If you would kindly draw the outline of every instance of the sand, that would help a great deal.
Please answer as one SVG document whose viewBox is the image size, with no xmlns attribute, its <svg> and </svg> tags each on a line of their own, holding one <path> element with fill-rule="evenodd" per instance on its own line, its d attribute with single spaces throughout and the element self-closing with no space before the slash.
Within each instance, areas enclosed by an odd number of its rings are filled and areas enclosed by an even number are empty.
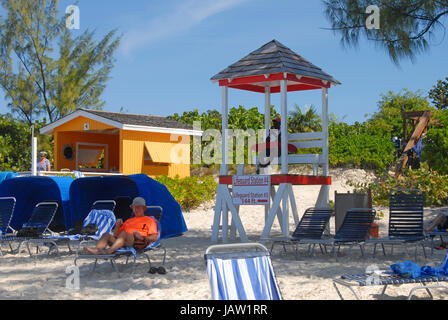
<svg viewBox="0 0 448 320">
<path fill-rule="evenodd" d="M 26 251 L 13 255 L 9 254 L 7 248 L 3 247 L 4 256 L 0 258 L 0 299 L 74 299 L 91 300 L 95 299 L 108 300 L 209 300 L 211 296 L 204 258 L 205 251 L 211 244 L 211 227 L 213 223 L 213 203 L 208 203 L 193 211 L 184 213 L 185 218 L 189 231 L 180 237 L 164 240 L 163 245 L 167 250 L 166 275 L 148 274 L 148 264 L 143 260 L 139 261 L 134 275 L 130 275 L 131 267 L 125 265 L 125 260 L 117 261 L 121 276 L 120 278 L 107 261 L 100 262 L 95 272 L 91 273 L 92 262 L 85 260 L 79 262 L 80 290 L 66 288 L 66 269 L 74 264 L 74 255 L 62 246 L 59 257 L 55 255 L 47 256 L 45 251 L 30 258 Z M 301 250 L 301 255 L 297 261 L 293 247 L 287 247 L 286 253 L 281 246 L 276 246 L 271 259 L 284 300 L 334 300 L 339 299 L 332 280 L 345 273 L 359 273 L 374 265 L 381 269 L 388 269 L 391 264 L 401 261 L 414 260 L 413 247 L 409 247 L 409 255 L 402 246 L 395 246 L 393 256 L 389 255 L 385 257 L 379 251 L 376 258 L 372 258 L 373 247 L 367 247 L 366 257 L 361 257 L 359 248 L 355 248 L 350 259 L 347 248 L 343 248 L 338 262 L 330 255 L 322 255 L 317 249 L 314 257 L 306 257 L 305 246 Z M 260 207 L 242 207 L 240 215 L 250 241 L 257 242 L 264 225 L 264 210 Z M 333 183 L 330 193 L 330 199 L 334 199 L 334 191 L 345 192 L 353 190 L 345 183 L 348 179 L 361 181 L 366 178 L 373 179 L 373 174 L 360 170 L 337 170 L 333 172 Z M 300 215 L 307 208 L 313 206 L 320 187 L 306 186 L 295 186 L 294 191 Z M 390 287 L 386 292 L 385 299 L 405 299 L 413 285 L 404 285 L 397 287 Z M 439 266 L 446 252 L 435 250 L 434 256 L 425 259 L 420 250 L 418 264 L 422 265 Z M 361 298 L 370 300 L 379 299 L 380 287 L 357 288 Z M 375 208 L 384 213 L 384 217 L 376 222 L 380 225 L 380 235 L 386 236 L 388 219 L 388 208 Z M 425 208 L 425 220 L 427 221 L 446 208 Z M 433 289 L 434 299 L 445 299 L 448 295 L 448 290 Z M 157 266 L 161 264 L 161 257 L 157 252 L 152 257 L 153 264 Z M 417 292 L 416 299 L 427 299 L 428 295 L 425 291 Z M 349 299 L 354 298 L 347 289 L 341 289 L 344 296 Z M 272 234 L 279 233 L 280 229 L 275 221 Z M 334 230 L 334 219 L 330 224 Z M 291 216 L 291 229 L 293 229 L 293 221 Z M 431 250 L 427 247 L 428 256 Z"/>
</svg>

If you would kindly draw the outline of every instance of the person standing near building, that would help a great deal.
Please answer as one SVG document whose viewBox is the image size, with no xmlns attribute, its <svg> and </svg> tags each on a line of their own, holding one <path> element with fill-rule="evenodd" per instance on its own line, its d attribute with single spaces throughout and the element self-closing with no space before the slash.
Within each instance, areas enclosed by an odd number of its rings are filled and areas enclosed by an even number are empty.
<svg viewBox="0 0 448 320">
<path fill-rule="evenodd" d="M 46 172 L 51 171 L 51 164 L 49 160 L 47 158 L 47 153 L 44 151 L 43 151 L 39 153 L 39 158 L 37 164 L 37 172 L 42 171 Z"/>
</svg>

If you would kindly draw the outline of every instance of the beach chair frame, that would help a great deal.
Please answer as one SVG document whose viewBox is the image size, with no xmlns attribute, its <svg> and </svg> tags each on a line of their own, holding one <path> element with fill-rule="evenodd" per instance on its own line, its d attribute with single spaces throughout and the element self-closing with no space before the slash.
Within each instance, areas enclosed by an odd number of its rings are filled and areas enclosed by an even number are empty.
<svg viewBox="0 0 448 320">
<path fill-rule="evenodd" d="M 113 212 L 114 212 L 115 206 L 116 206 L 116 202 L 113 200 L 96 200 L 92 205 L 91 210 L 109 210 Z"/>
<path fill-rule="evenodd" d="M 440 283 L 448 281 L 448 276 L 441 275 L 437 276 L 424 276 L 414 279 L 402 278 L 389 272 L 388 271 L 383 278 L 377 277 L 376 278 L 372 275 L 367 274 L 345 275 L 333 280 L 333 285 L 341 300 L 345 300 L 338 286 L 342 286 L 350 290 L 357 300 L 360 300 L 360 297 L 354 288 L 357 287 L 378 286 L 382 286 L 380 297 L 380 299 L 384 298 L 386 290 L 390 285 L 399 286 L 405 284 L 417 284 L 410 291 L 407 299 L 411 300 L 417 290 L 425 290 L 432 300 L 434 298 L 430 290 L 431 289 L 440 288 L 448 290 L 448 286 Z"/>
<path fill-rule="evenodd" d="M 16 197 L 0 197 L 0 222 L 1 226 L 0 230 L 0 256 L 3 256 L 2 246 L 3 244 L 2 237 L 7 237 L 15 234 L 17 231 L 11 228 L 10 224 L 12 220 L 16 203 Z M 12 247 L 10 242 L 9 244 L 10 249 L 12 253 L 13 251 Z M 2 231 L 1 233 L 1 229 L 4 229 L 4 234 Z M 13 232 L 8 233 L 10 229 Z"/>
<path fill-rule="evenodd" d="M 448 237 L 448 231 L 436 230 L 438 231 L 432 230 L 434 231 L 429 231 L 425 232 L 425 236 L 431 243 L 431 256 L 435 255 L 434 254 L 435 239 L 436 237 L 440 237 L 440 241 L 443 242 L 443 237 Z"/>
</svg>

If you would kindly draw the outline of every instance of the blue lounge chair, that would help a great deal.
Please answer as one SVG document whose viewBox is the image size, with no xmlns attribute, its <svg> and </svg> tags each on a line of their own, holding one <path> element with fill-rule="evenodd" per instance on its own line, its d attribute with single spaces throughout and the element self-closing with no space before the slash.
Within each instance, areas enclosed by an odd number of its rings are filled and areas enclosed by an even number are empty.
<svg viewBox="0 0 448 320">
<path fill-rule="evenodd" d="M 49 227 L 54 218 L 55 215 L 58 208 L 58 202 L 43 202 L 36 205 L 33 211 L 29 220 L 24 224 L 23 224 L 22 228 L 34 228 L 36 234 L 32 236 L 20 236 L 20 230 L 13 234 L 2 239 L 2 241 L 8 242 L 10 244 L 13 242 L 20 242 L 16 253 L 19 253 L 23 245 L 27 245 L 26 246 L 31 257 L 32 256 L 30 246 L 35 240 L 37 244 L 48 234 L 51 234 Z"/>
<path fill-rule="evenodd" d="M 348 210 L 341 226 L 333 238 L 313 239 L 302 240 L 302 243 L 307 243 L 315 245 L 317 244 L 325 246 L 332 246 L 332 252 L 338 262 L 338 256 L 341 246 L 346 245 L 350 246 L 349 251 L 349 257 L 350 257 L 352 248 L 357 245 L 360 247 L 362 256 L 364 256 L 364 244 L 368 236 L 372 224 L 376 215 L 376 209 L 358 208 L 355 208 Z M 336 251 L 336 246 L 339 249 Z"/>
<path fill-rule="evenodd" d="M 309 255 L 313 255 L 315 244 L 311 243 L 313 240 L 317 240 L 322 239 L 323 234 L 326 228 L 333 213 L 333 209 L 321 208 L 308 208 L 305 212 L 292 235 L 290 239 L 284 239 L 274 240 L 272 244 L 270 252 L 272 253 L 273 249 L 276 244 L 281 244 L 285 247 L 288 243 L 296 246 L 296 255 L 298 259 L 298 249 L 299 245 L 304 244 L 308 244 L 309 248 L 308 251 Z M 322 251 L 322 245 L 321 248 Z"/>
<path fill-rule="evenodd" d="M 393 245 L 402 245 L 415 244 L 415 260 L 417 260 L 418 250 L 418 246 L 421 244 L 425 258 L 427 257 L 424 245 L 424 238 L 425 240 L 423 219 L 424 207 L 423 195 L 420 190 L 402 189 L 393 190 L 390 195 L 390 204 L 388 237 L 375 239 L 375 238 L 370 239 L 366 242 L 374 245 L 373 255 L 375 258 L 377 245 L 381 244 L 384 256 L 386 253 L 384 245 L 387 244 L 392 246 L 391 253 L 393 255 Z"/>
<path fill-rule="evenodd" d="M 282 296 L 276 280 L 268 249 L 259 243 L 251 243 L 247 244 L 217 245 L 207 248 L 205 255 L 208 275 L 213 299 L 216 300 L 281 300 Z"/>
<path fill-rule="evenodd" d="M 0 199 L 0 255 L 3 255 L 2 248 L 1 249 L 2 243 L 2 237 L 8 237 L 8 235 L 13 235 L 16 231 L 10 227 L 10 223 L 13 216 L 16 200 L 14 197 L 5 197 Z M 13 247 L 10 246 L 11 252 Z"/>
<path fill-rule="evenodd" d="M 164 210 L 158 206 L 148 206 L 145 215 L 154 218 L 157 224 L 159 238 L 154 242 L 149 244 L 148 246 L 141 250 L 137 250 L 133 247 L 129 248 L 121 248 L 114 253 L 109 255 L 98 255 L 86 254 L 79 252 L 78 253 L 74 260 L 74 264 L 77 265 L 77 261 L 81 259 L 94 260 L 94 265 L 92 269 L 92 273 L 95 270 L 98 260 L 109 260 L 113 268 L 120 277 L 120 273 L 116 265 L 116 260 L 123 257 L 126 257 L 126 263 L 128 265 L 129 259 L 133 259 L 131 275 L 134 274 L 137 260 L 141 257 L 145 257 L 147 259 L 149 266 L 149 272 L 154 273 L 156 272 L 162 274 L 167 273 L 164 267 L 166 258 L 166 249 L 161 244 L 161 225 L 160 221 Z M 162 266 L 157 268 L 152 267 L 151 263 L 150 254 L 154 251 L 163 251 Z"/>
</svg>

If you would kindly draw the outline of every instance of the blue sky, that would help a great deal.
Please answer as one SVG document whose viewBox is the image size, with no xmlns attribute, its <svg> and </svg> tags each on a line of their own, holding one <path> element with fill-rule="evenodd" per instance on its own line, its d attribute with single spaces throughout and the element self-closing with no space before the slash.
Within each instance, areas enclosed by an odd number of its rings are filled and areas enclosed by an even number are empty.
<svg viewBox="0 0 448 320">
<path fill-rule="evenodd" d="M 165 116 L 197 108 L 201 112 L 216 108 L 220 110 L 221 95 L 219 85 L 211 83 L 210 78 L 225 68 L 275 38 L 343 83 L 329 90 L 329 111 L 347 122 L 365 121 L 365 115 L 375 113 L 381 94 L 386 94 L 390 90 L 398 92 L 404 88 L 414 91 L 422 90 L 425 95 L 437 81 L 448 76 L 447 59 L 448 41 L 435 41 L 429 52 L 419 56 L 415 62 L 404 61 L 398 68 L 383 50 L 377 48 L 371 43 L 362 40 L 358 49 L 344 49 L 340 44 L 339 37 L 326 29 L 329 25 L 323 13 L 323 7 L 320 0 L 153 0 L 112 1 L 100 0 L 79 0 L 81 30 L 72 32 L 76 34 L 88 29 L 95 29 L 98 39 L 116 27 L 123 36 L 121 45 L 116 55 L 116 63 L 103 98 L 106 102 L 105 111 L 118 111 L 122 108 L 129 113 L 160 115 Z M 231 89 L 229 102 L 232 107 L 242 105 L 247 108 L 257 106 L 262 110 L 264 95 Z M 302 107 L 313 104 L 320 111 L 321 99 L 319 91 L 291 93 L 288 99 L 290 110 L 296 103 Z M 60 5 L 61 13 L 75 1 L 61 0 Z M 7 102 L 0 98 L 0 113 L 7 112 Z M 271 102 L 278 108 L 280 100 L 279 95 L 274 95 Z"/>
</svg>

